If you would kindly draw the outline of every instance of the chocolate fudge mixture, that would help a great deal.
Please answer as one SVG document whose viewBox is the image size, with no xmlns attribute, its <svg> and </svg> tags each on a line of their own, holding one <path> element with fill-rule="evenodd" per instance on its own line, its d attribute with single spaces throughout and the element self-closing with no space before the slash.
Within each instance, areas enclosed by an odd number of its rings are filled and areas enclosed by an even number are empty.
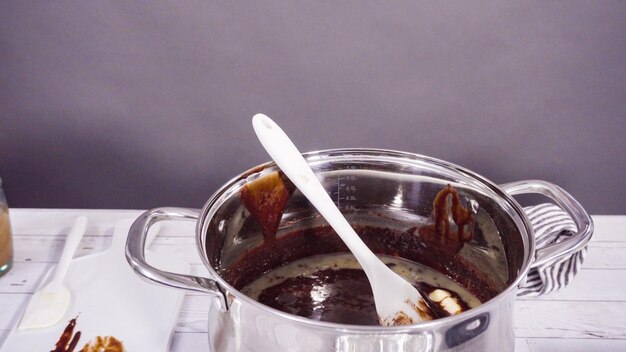
<svg viewBox="0 0 626 352">
<path fill-rule="evenodd" d="M 282 311 L 312 319 L 345 324 L 379 325 L 369 281 L 342 241 L 329 226 L 303 229 L 275 237 L 278 222 L 293 188 L 284 177 L 273 175 L 261 182 L 256 181 L 246 186 L 240 194 L 244 205 L 261 225 L 265 240 L 263 244 L 247 252 L 220 274 L 233 286 L 259 302 Z M 354 229 L 370 249 L 382 258 L 385 263 L 414 285 L 421 293 L 431 311 L 430 318 L 434 319 L 460 313 L 484 302 L 498 294 L 495 284 L 464 258 L 457 254 L 466 242 L 472 240 L 474 220 L 470 211 L 462 206 L 457 191 L 449 185 L 439 193 L 434 201 L 433 222 L 427 225 L 416 224 L 405 231 L 382 227 L 353 225 Z"/>
<path fill-rule="evenodd" d="M 275 269 L 257 279 L 243 289 L 243 293 L 268 306 L 293 314 L 317 320 L 348 324 L 369 325 L 378 325 L 378 320 L 370 284 L 365 274 L 352 254 L 336 253 L 301 259 Z M 410 282 L 415 282 L 418 290 L 426 300 L 427 307 L 431 307 L 428 319 L 449 316 L 479 305 L 480 301 L 460 285 L 441 274 L 421 265 L 397 258 L 385 256 L 382 259 L 390 268 Z M 431 295 L 438 289 L 443 296 Z"/>
</svg>

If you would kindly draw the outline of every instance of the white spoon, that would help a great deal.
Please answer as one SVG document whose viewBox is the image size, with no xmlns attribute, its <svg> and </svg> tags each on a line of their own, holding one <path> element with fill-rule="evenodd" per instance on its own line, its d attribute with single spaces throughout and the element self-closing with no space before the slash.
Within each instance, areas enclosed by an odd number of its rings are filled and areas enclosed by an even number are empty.
<svg viewBox="0 0 626 352">
<path fill-rule="evenodd" d="M 19 325 L 19 330 L 42 328 L 52 326 L 62 318 L 70 304 L 71 294 L 63 282 L 71 261 L 82 238 L 86 230 L 87 220 L 86 216 L 78 216 L 75 221 L 66 239 L 59 263 L 57 264 L 53 278 L 45 287 L 34 293 L 27 307 Z"/>
<path fill-rule="evenodd" d="M 372 288 L 376 308 L 381 324 L 386 326 L 412 324 L 427 320 L 421 315 L 428 311 L 422 297 L 417 289 L 386 266 L 363 242 L 340 212 L 298 150 L 281 128 L 270 118 L 262 114 L 256 114 L 252 120 L 253 126 L 258 138 L 268 153 L 284 173 L 295 185 L 322 215 L 344 242 L 356 258 L 366 274 Z"/>
</svg>

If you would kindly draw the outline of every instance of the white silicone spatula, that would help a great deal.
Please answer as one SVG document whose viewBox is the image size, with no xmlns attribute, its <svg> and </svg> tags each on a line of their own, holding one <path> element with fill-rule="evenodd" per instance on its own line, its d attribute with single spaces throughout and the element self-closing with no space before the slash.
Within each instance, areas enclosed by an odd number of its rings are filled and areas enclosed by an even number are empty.
<svg viewBox="0 0 626 352">
<path fill-rule="evenodd" d="M 285 174 L 314 206 L 342 239 L 359 262 L 367 276 L 372 288 L 377 312 L 382 325 L 400 325 L 417 323 L 426 319 L 419 313 L 427 311 L 424 301 L 417 289 L 386 266 L 363 242 L 340 212 L 298 150 L 281 128 L 270 118 L 262 114 L 256 114 L 252 120 L 254 129 L 261 143 L 275 162 Z"/>
<path fill-rule="evenodd" d="M 66 239 L 63 250 L 52 280 L 44 287 L 33 295 L 27 307 L 19 325 L 19 330 L 42 328 L 52 326 L 62 318 L 70 303 L 71 297 L 71 293 L 65 286 L 63 282 L 69 265 L 86 230 L 87 220 L 86 216 L 79 216 L 75 221 Z"/>
</svg>

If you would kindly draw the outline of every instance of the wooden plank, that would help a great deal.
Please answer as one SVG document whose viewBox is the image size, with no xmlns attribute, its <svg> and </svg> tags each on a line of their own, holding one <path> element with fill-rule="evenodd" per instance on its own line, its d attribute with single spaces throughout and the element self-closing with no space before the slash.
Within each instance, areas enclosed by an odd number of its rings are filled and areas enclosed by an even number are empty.
<svg viewBox="0 0 626 352">
<path fill-rule="evenodd" d="M 60 258 L 61 252 L 65 242 L 66 235 L 43 236 L 39 235 L 23 235 L 14 237 L 14 261 L 19 262 L 46 263 L 57 263 Z M 191 260 L 196 263 L 201 263 L 197 250 L 195 238 L 187 237 L 166 236 L 159 234 L 149 249 L 159 253 L 168 254 L 190 261 Z M 111 236 L 88 236 L 86 235 L 79 244 L 75 257 L 80 257 L 100 252 L 109 248 L 111 243 Z"/>
<path fill-rule="evenodd" d="M 57 263 L 60 258 L 61 252 L 65 243 L 66 235 L 45 236 L 37 235 L 24 235 L 15 237 L 13 242 L 14 246 L 14 260 L 18 263 Z M 111 245 L 111 236 L 85 236 L 81 241 L 77 250 L 75 257 L 79 257 L 99 252 Z"/>
<path fill-rule="evenodd" d="M 39 284 L 45 274 L 55 264 L 52 263 L 17 262 L 11 270 L 3 276 L 0 282 L 0 294 L 8 293 L 12 294 L 19 293 L 30 294 L 34 293 Z M 210 276 L 206 267 L 202 264 L 190 264 L 190 273 L 197 276 L 208 277 Z M 194 293 L 194 295 L 206 296 L 206 294 L 198 293 Z M 141 280 L 139 276 L 136 279 Z"/>
<path fill-rule="evenodd" d="M 77 216 L 84 215 L 88 217 L 88 225 L 86 235 L 95 236 L 111 236 L 116 222 L 120 220 L 131 218 L 136 218 L 144 212 L 141 210 L 105 210 L 83 209 L 18 209 L 10 209 L 11 222 L 14 235 L 66 235 Z M 191 221 L 165 221 L 161 223 L 161 230 L 167 236 L 176 236 L 191 237 L 195 236 L 195 222 Z"/>
<path fill-rule="evenodd" d="M 53 264 L 49 263 L 18 263 L 20 262 L 14 264 L 13 268 L 0 279 L 0 293 L 32 293 L 39 284 L 45 274 Z"/>
<path fill-rule="evenodd" d="M 11 330 L 14 325 L 18 323 L 20 312 L 25 308 L 30 296 L 31 295 L 25 294 L 0 294 L 0 330 Z M 4 341 L 4 339 L 0 339 L 0 342 Z"/>
<path fill-rule="evenodd" d="M 180 333 L 206 333 L 208 330 L 208 313 L 211 306 L 211 296 L 207 295 L 197 296 L 186 295 L 175 332 Z"/>
<path fill-rule="evenodd" d="M 589 244 L 587 255 L 583 264 L 583 268 L 592 269 L 626 269 L 626 242 L 593 242 Z"/>
<path fill-rule="evenodd" d="M 531 352 L 531 351 L 526 338 L 516 338 L 515 341 L 515 352 Z"/>
<path fill-rule="evenodd" d="M 602 215 L 592 217 L 595 227 L 593 236 L 591 240 L 593 242 L 626 242 L 626 216 Z"/>
<path fill-rule="evenodd" d="M 604 339 L 575 339 L 553 338 L 527 338 L 528 345 L 530 349 L 527 351 L 534 352 L 554 352 L 558 351 L 577 352 L 588 352 L 592 351 L 611 352 L 621 352 L 626 351 L 626 340 Z M 517 348 L 515 352 L 519 352 Z"/>
<path fill-rule="evenodd" d="M 173 337 L 172 342 L 170 349 L 170 352 L 181 352 L 200 351 L 204 351 L 209 352 L 208 334 L 204 333 L 175 333 Z"/>
<path fill-rule="evenodd" d="M 92 235 L 103 235 L 102 230 L 111 229 L 111 231 L 108 235 L 112 234 L 112 224 L 119 220 L 131 217 L 137 217 L 143 212 L 138 210 L 100 210 L 78 209 L 18 209 L 12 208 L 10 211 L 11 223 L 14 234 L 49 235 L 56 235 L 67 234 L 71 225 L 77 216 L 84 215 L 88 217 L 88 232 L 98 231 Z"/>
<path fill-rule="evenodd" d="M 566 338 L 595 338 L 626 339 L 626 302 L 606 302 L 552 301 L 517 301 L 515 308 L 515 336 L 520 337 L 555 338 L 561 337 Z"/>
<path fill-rule="evenodd" d="M 608 301 L 606 302 L 617 301 L 626 302 L 626 269 L 612 270 L 594 270 L 582 269 L 567 287 L 555 292 L 546 295 L 535 297 L 520 297 L 519 300 L 528 301 L 556 301 L 560 300 L 565 301 Z"/>
</svg>

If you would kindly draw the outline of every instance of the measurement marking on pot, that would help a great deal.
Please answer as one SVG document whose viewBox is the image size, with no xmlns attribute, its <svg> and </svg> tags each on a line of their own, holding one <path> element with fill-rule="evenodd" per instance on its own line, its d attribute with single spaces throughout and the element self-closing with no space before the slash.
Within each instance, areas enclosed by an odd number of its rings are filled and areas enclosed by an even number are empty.
<svg viewBox="0 0 626 352">
<path fill-rule="evenodd" d="M 356 194 L 357 188 L 353 183 L 357 180 L 356 176 L 337 176 L 336 199 L 336 205 L 340 210 L 344 210 L 351 211 L 355 209 L 353 202 L 357 200 Z M 343 203 L 343 208 L 339 207 Z"/>
</svg>

